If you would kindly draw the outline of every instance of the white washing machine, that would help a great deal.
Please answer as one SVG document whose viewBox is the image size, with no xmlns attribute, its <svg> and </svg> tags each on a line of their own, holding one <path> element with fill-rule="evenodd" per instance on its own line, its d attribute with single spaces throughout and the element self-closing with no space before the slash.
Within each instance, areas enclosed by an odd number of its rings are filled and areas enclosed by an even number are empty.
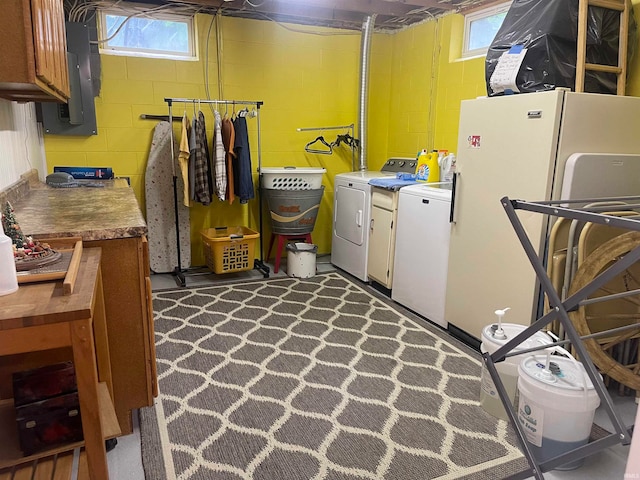
<svg viewBox="0 0 640 480">
<path fill-rule="evenodd" d="M 381 171 L 366 171 L 350 172 L 336 175 L 334 182 L 334 208 L 331 259 L 331 263 L 337 267 L 349 273 L 363 281 L 368 281 L 367 265 L 369 248 L 369 228 L 371 220 L 372 198 L 372 187 L 368 182 L 373 178 L 392 176 L 399 172 L 415 173 L 416 160 L 412 158 L 391 158 L 386 162 Z"/>
<path fill-rule="evenodd" d="M 394 261 L 392 299 L 444 328 L 448 328 L 444 313 L 449 251 L 452 183 L 433 183 L 408 186 L 400 189 L 398 206 Z"/>
</svg>

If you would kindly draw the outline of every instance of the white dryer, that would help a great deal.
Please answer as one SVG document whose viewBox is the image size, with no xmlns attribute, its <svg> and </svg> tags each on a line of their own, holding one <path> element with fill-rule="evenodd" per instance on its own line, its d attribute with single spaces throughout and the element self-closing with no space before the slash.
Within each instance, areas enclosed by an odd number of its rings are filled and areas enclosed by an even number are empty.
<svg viewBox="0 0 640 480">
<path fill-rule="evenodd" d="M 450 232 L 452 183 L 432 183 L 408 186 L 400 189 L 399 196 L 393 277 L 392 299 L 444 328 L 448 328 L 444 313 L 448 265 Z"/>
<path fill-rule="evenodd" d="M 392 176 L 399 172 L 414 173 L 416 164 L 416 160 L 412 158 L 391 158 L 386 162 L 381 171 L 366 171 L 350 172 L 336 175 L 334 182 L 334 208 L 331 259 L 332 264 L 363 281 L 368 281 L 367 265 L 369 248 L 369 228 L 371 219 L 372 187 L 368 182 L 373 178 Z"/>
</svg>

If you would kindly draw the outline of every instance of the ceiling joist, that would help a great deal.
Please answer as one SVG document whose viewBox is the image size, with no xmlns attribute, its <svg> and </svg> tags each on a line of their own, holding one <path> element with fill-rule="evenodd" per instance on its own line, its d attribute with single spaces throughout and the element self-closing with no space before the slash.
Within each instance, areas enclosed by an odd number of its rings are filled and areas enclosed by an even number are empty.
<svg viewBox="0 0 640 480">
<path fill-rule="evenodd" d="M 495 2 L 497 0 L 250 0 L 138 0 L 146 3 L 190 5 L 199 6 L 212 13 L 219 11 L 224 15 L 257 19 L 268 19 L 283 22 L 351 29 L 361 29 L 363 22 L 368 15 L 376 14 L 375 29 L 385 29 L 396 30 L 424 20 L 431 19 L 453 11 L 463 11 Z"/>
</svg>

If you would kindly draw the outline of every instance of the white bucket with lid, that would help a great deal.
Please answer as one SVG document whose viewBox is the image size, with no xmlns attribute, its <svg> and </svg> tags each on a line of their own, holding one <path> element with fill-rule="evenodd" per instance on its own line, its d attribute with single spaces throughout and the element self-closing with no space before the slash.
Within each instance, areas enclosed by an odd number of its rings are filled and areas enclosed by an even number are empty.
<svg viewBox="0 0 640 480">
<path fill-rule="evenodd" d="M 538 461 L 543 462 L 587 443 L 591 432 L 595 411 L 600 403 L 600 399 L 582 364 L 573 359 L 556 356 L 549 356 L 553 368 L 545 369 L 548 359 L 546 355 L 536 355 L 524 359 L 519 366 L 518 390 L 519 394 L 517 417 L 524 429 L 527 440 Z M 560 470 L 569 470 L 577 468 L 583 464 L 583 458 L 556 468 Z"/>
<path fill-rule="evenodd" d="M 492 354 L 528 327 L 522 325 L 502 322 L 498 324 L 488 325 L 482 330 L 481 352 Z M 483 364 L 481 379 L 480 404 L 485 411 L 498 418 L 507 419 L 507 415 L 494 383 L 485 365 Z M 496 369 L 512 403 L 515 397 L 518 378 L 518 366 L 526 354 L 507 357 L 501 362 L 495 363 Z M 514 352 L 520 351 L 552 343 L 552 338 L 544 332 L 539 331 L 514 348 Z M 499 324 L 503 330 L 501 334 Z M 501 310 L 496 312 L 505 312 Z"/>
<path fill-rule="evenodd" d="M 292 243 L 287 243 L 287 273 L 289 277 L 308 278 L 315 276 L 316 272 L 316 263 L 317 245 L 308 243 Z"/>
</svg>

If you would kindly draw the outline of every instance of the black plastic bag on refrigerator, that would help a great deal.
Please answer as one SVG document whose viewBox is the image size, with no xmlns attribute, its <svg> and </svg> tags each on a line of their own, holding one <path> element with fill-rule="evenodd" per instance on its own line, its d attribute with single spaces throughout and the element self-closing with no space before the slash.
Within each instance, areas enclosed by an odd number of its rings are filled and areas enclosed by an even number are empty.
<svg viewBox="0 0 640 480">
<path fill-rule="evenodd" d="M 575 84 L 577 49 L 577 24 L 579 0 L 514 0 L 486 55 L 485 73 L 488 96 L 501 95 L 501 90 L 491 88 L 491 78 L 501 56 L 515 46 L 522 46 L 527 50 L 515 80 L 515 86 L 520 93 L 552 90 L 558 87 L 566 87 L 574 90 Z M 586 62 L 605 65 L 617 65 L 620 12 L 598 7 L 589 7 L 588 16 Z M 616 75 L 611 73 L 587 71 L 585 75 L 585 92 L 616 94 Z M 628 65 L 633 56 L 637 40 L 637 25 L 631 13 L 628 28 Z"/>
</svg>

